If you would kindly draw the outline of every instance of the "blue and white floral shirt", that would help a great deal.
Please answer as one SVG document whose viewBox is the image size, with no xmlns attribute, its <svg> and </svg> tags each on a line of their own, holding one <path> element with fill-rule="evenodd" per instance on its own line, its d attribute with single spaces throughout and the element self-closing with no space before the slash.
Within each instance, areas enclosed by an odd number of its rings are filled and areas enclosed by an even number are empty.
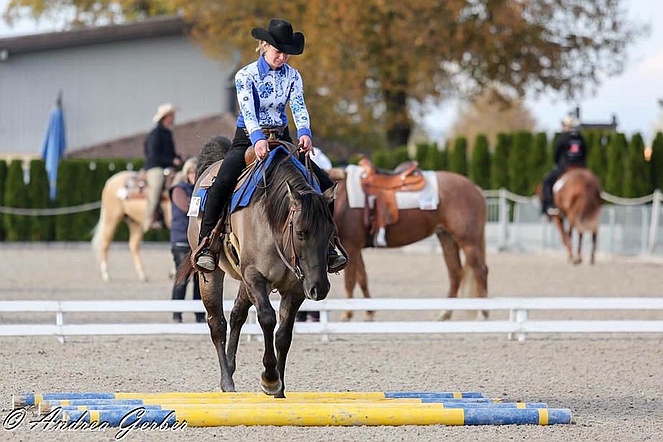
<svg viewBox="0 0 663 442">
<path fill-rule="evenodd" d="M 297 139 L 303 135 L 311 136 L 309 115 L 304 101 L 302 80 L 298 71 L 287 64 L 282 65 L 278 70 L 272 70 L 261 54 L 258 60 L 240 69 L 235 76 L 235 83 L 240 112 L 237 122 L 238 127 L 247 129 L 252 144 L 267 137 L 260 131 L 260 127 L 277 126 L 286 126 L 288 122 L 285 106 L 289 102 L 297 132 Z"/>
</svg>

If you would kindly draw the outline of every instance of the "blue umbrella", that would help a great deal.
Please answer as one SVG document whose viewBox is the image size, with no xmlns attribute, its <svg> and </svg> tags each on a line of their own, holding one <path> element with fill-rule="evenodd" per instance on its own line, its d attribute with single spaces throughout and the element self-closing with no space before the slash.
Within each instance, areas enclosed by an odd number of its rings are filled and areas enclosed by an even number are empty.
<svg viewBox="0 0 663 442">
<path fill-rule="evenodd" d="M 56 196 L 57 175 L 59 162 L 63 156 L 66 147 L 64 117 L 61 102 L 61 94 L 56 102 L 56 106 L 51 112 L 47 129 L 42 147 L 42 157 L 45 161 L 45 166 L 49 180 L 50 192 L 50 199 L 54 200 Z"/>
</svg>

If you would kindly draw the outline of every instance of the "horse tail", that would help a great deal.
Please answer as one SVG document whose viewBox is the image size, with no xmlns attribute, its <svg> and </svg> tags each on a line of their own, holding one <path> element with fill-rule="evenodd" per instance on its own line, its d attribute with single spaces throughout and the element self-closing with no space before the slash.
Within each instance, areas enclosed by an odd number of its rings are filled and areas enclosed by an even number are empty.
<svg viewBox="0 0 663 442">
<path fill-rule="evenodd" d="M 180 265 L 177 269 L 175 277 L 175 284 L 181 284 L 190 276 L 193 271 L 193 266 L 191 262 L 191 251 L 189 251 L 184 257 Z"/>
<path fill-rule="evenodd" d="M 91 245 L 94 252 L 96 258 L 98 259 L 100 258 L 102 237 L 104 228 L 104 209 L 102 204 L 100 212 L 99 219 L 93 230 L 93 235 L 91 241 Z"/>
</svg>

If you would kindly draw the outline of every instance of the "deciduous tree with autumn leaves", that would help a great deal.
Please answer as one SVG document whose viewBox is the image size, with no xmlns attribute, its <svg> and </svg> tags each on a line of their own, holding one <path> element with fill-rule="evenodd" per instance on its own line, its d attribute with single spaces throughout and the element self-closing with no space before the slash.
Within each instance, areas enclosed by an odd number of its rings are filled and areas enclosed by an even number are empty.
<svg viewBox="0 0 663 442">
<path fill-rule="evenodd" d="M 406 145 L 414 122 L 416 104 L 475 95 L 490 86 L 521 97 L 528 93 L 554 92 L 566 97 L 576 97 L 593 89 L 601 79 L 620 73 L 625 65 L 629 45 L 640 35 L 643 28 L 629 19 L 622 0 L 323 0 L 294 0 L 266 2 L 251 0 L 12 0 L 3 16 L 10 20 L 27 13 L 38 19 L 66 12 L 74 26 L 138 19 L 154 15 L 179 13 L 193 25 L 192 35 L 214 56 L 230 58 L 232 48 L 240 49 L 244 63 L 255 58 L 255 42 L 250 36 L 251 27 L 265 27 L 271 17 L 285 18 L 306 35 L 306 51 L 290 61 L 304 76 L 307 103 L 312 114 L 314 132 L 327 138 L 351 140 L 358 134 L 372 133 L 380 136 L 386 146 Z"/>
</svg>

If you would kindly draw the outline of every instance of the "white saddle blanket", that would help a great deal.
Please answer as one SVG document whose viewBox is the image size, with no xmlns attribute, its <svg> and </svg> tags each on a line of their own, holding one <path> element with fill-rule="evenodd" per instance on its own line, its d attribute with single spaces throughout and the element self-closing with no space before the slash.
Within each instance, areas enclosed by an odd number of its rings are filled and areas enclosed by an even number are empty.
<svg viewBox="0 0 663 442">
<path fill-rule="evenodd" d="M 419 191 L 414 191 L 396 192 L 396 201 L 398 209 L 408 209 L 417 208 L 421 210 L 436 210 L 439 204 L 438 181 L 434 171 L 422 171 L 426 181 L 425 187 Z M 360 166 L 352 165 L 346 166 L 346 190 L 348 197 L 348 203 L 350 208 L 363 208 L 366 200 L 365 195 L 361 187 L 361 178 L 363 170 Z"/>
</svg>

